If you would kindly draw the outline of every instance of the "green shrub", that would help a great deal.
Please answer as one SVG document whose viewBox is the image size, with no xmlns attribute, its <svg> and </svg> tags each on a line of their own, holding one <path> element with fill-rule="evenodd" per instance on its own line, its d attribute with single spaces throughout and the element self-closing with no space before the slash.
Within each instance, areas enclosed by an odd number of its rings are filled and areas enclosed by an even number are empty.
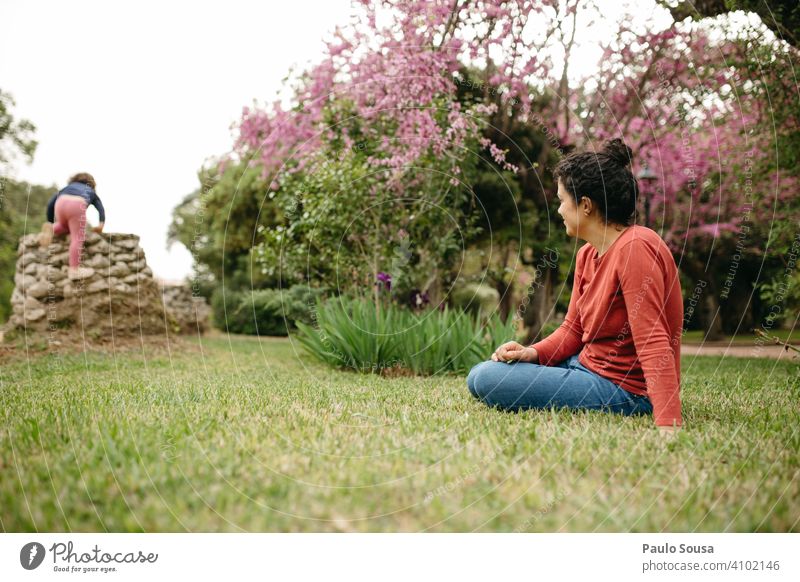
<svg viewBox="0 0 800 582">
<path fill-rule="evenodd" d="M 297 321 L 313 323 L 313 308 L 316 298 L 322 294 L 323 290 L 310 288 L 304 285 L 296 285 L 288 289 L 266 289 L 250 291 L 226 291 L 223 295 L 222 288 L 215 291 L 211 300 L 215 326 L 230 333 L 234 333 L 265 336 L 286 336 L 290 330 L 294 330 Z"/>
<path fill-rule="evenodd" d="M 453 305 L 464 310 L 476 315 L 481 315 L 489 313 L 497 309 L 500 300 L 499 293 L 490 286 L 484 283 L 471 283 L 455 289 L 451 296 Z"/>
<path fill-rule="evenodd" d="M 516 338 L 516 325 L 511 314 L 505 323 L 495 314 L 486 321 L 459 309 L 453 310 L 448 307 L 441 311 L 436 309 L 415 313 L 394 305 L 382 305 L 378 313 L 373 302 L 339 297 L 323 301 L 318 297 L 316 304 L 316 327 L 299 322 L 297 339 L 315 359 L 336 367 L 375 372 L 385 368 L 400 367 L 418 374 L 466 373 L 475 364 L 488 358 L 497 345 Z"/>
<path fill-rule="evenodd" d="M 561 326 L 561 322 L 557 321 L 549 320 L 545 323 L 544 323 L 539 334 L 539 338 L 543 339 L 547 337 L 553 333 Z"/>
<path fill-rule="evenodd" d="M 796 315 L 800 307 L 800 270 L 792 272 L 792 276 L 782 274 L 758 285 L 759 295 L 765 305 L 767 305 L 766 314 L 761 324 L 768 329 L 777 329 L 784 325 L 787 329 L 796 323 Z"/>
</svg>

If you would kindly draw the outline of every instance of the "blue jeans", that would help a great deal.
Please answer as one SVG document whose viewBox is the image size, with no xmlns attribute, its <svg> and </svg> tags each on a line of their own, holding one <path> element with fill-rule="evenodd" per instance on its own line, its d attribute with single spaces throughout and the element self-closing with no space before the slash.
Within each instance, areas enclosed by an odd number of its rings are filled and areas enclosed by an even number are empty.
<svg viewBox="0 0 800 582">
<path fill-rule="evenodd" d="M 561 408 L 599 410 L 627 415 L 652 414 L 652 405 L 648 397 L 635 395 L 584 367 L 578 360 L 578 353 L 555 366 L 547 366 L 523 362 L 511 363 L 484 361 L 474 366 L 468 374 L 467 384 L 471 393 L 489 406 L 513 411 L 526 409 Z"/>
</svg>

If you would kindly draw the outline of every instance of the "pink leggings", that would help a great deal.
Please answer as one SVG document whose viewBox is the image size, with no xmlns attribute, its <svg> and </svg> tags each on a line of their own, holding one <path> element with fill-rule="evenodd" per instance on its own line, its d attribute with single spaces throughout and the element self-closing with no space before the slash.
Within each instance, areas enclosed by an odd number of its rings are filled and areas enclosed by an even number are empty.
<svg viewBox="0 0 800 582">
<path fill-rule="evenodd" d="M 82 199 L 64 196 L 60 196 L 56 201 L 55 208 L 55 222 L 53 231 L 56 236 L 69 233 L 71 237 L 69 251 L 69 265 L 71 269 L 79 266 L 85 239 L 86 217 L 87 204 Z"/>
</svg>

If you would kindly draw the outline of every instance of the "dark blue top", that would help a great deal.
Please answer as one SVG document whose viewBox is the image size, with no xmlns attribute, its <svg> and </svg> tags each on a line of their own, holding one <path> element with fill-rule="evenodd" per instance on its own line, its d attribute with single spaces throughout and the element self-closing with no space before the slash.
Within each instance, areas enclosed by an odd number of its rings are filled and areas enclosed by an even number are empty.
<svg viewBox="0 0 800 582">
<path fill-rule="evenodd" d="M 85 199 L 88 205 L 94 205 L 99 214 L 99 222 L 105 222 L 105 213 L 103 205 L 100 199 L 92 187 L 86 184 L 78 182 L 72 182 L 66 187 L 53 195 L 48 203 L 47 210 L 47 221 L 53 223 L 55 220 L 54 216 L 56 199 L 63 194 L 74 195 L 79 196 Z"/>
</svg>

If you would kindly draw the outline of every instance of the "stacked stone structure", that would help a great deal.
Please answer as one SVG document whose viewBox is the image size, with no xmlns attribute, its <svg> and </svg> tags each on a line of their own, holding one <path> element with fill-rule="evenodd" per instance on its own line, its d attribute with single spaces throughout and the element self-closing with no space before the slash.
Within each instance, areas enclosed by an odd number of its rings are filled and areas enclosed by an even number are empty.
<svg viewBox="0 0 800 582">
<path fill-rule="evenodd" d="M 139 237 L 133 234 L 115 233 L 100 234 L 88 232 L 81 265 L 95 270 L 93 276 L 77 281 L 68 278 L 68 237 L 56 237 L 48 247 L 40 248 L 37 235 L 26 235 L 20 239 L 15 277 L 15 288 L 11 298 L 12 310 L 9 327 L 25 330 L 32 333 L 59 330 L 82 330 L 95 336 L 108 334 L 123 335 L 145 335 L 202 331 L 206 329 L 209 309 L 203 300 L 185 294 L 188 286 L 161 288 L 154 278 L 139 244 Z"/>
</svg>

